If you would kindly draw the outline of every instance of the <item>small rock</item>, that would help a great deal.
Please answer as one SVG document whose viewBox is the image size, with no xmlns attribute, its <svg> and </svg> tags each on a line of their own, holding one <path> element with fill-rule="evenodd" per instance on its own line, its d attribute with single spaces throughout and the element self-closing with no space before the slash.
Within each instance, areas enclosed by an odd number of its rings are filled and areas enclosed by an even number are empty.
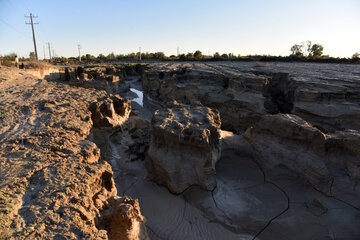
<svg viewBox="0 0 360 240">
<path fill-rule="evenodd" d="M 314 215 L 319 217 L 320 216 L 327 213 L 328 212 L 328 208 L 318 199 L 313 199 L 311 202 L 307 203 L 306 208 L 307 206 L 308 211 L 309 211 Z"/>
</svg>

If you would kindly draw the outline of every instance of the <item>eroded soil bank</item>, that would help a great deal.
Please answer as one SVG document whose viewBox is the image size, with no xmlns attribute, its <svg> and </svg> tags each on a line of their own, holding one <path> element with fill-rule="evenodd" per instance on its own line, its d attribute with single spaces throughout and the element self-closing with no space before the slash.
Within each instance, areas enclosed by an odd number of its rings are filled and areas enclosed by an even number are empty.
<svg viewBox="0 0 360 240">
<path fill-rule="evenodd" d="M 13 68 L 1 67 L 0 92 L 0 137 L 1 169 L 0 176 L 1 180 L 0 191 L 0 239 L 116 239 L 120 236 L 126 239 L 148 239 L 138 201 L 118 196 L 114 180 L 112 167 L 108 162 L 100 158 L 100 149 L 92 142 L 88 140 L 94 127 L 94 123 L 102 120 L 95 117 L 90 107 L 108 100 L 103 111 L 108 112 L 115 107 L 116 111 L 110 119 L 114 127 L 120 127 L 122 123 L 127 120 L 126 112 L 130 112 L 130 101 L 124 105 L 117 104 L 126 101 L 121 98 L 117 100 L 105 91 L 94 89 L 87 89 L 56 82 L 50 82 Z M 106 223 L 116 222 L 116 225 Z"/>
</svg>

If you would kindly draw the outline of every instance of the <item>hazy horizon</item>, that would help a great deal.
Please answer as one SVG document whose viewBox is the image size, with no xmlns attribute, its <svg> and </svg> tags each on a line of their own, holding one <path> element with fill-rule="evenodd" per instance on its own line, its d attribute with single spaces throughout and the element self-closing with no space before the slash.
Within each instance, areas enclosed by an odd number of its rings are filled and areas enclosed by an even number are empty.
<svg viewBox="0 0 360 240">
<path fill-rule="evenodd" d="M 0 0 L 0 55 L 16 52 L 20 57 L 28 57 L 30 51 L 34 51 L 32 39 L 31 26 L 24 23 L 30 20 L 23 17 L 31 12 L 39 18 L 33 19 L 41 24 L 35 26 L 38 54 L 40 59 L 44 58 L 44 47 L 46 43 L 50 42 L 57 55 L 68 57 L 78 55 L 77 45 L 81 44 L 82 56 L 88 53 L 96 56 L 101 53 L 106 55 L 112 52 L 116 54 L 125 54 L 138 51 L 140 46 L 143 52 L 163 52 L 167 55 L 176 55 L 178 46 L 181 54 L 199 50 L 205 55 L 217 53 L 232 53 L 236 55 L 277 55 L 285 56 L 289 55 L 291 46 L 306 40 L 322 44 L 324 48 L 324 55 L 329 55 L 333 57 L 350 57 L 356 52 L 360 52 L 360 32 L 358 28 L 360 21 L 360 1 L 352 0 L 287 1 L 283 0 L 267 1 L 263 0 L 249 1 L 223 0 L 225 1 L 203 0 L 193 1 L 185 0 L 180 2 L 160 0 L 155 1 L 135 0 L 130 2 L 113 0 L 105 1 L 79 1 L 9 0 Z M 45 52 L 48 58 L 48 48 Z"/>
</svg>

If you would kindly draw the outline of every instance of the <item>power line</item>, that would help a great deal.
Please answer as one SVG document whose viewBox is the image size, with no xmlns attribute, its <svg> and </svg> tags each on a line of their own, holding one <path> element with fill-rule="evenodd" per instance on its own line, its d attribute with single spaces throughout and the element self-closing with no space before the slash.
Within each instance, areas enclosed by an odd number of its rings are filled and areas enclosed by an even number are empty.
<svg viewBox="0 0 360 240">
<path fill-rule="evenodd" d="M 23 10 L 19 8 L 15 5 L 14 5 L 13 1 L 8 0 L 10 1 L 5 1 L 5 0 L 1 2 L 6 3 L 7 6 L 11 9 L 15 8 L 20 11 L 21 11 Z"/>
<path fill-rule="evenodd" d="M 23 35 L 21 36 L 28 39 L 29 37 L 25 35 L 25 34 L 21 32 L 11 25 L 2 19 L 0 19 L 1 22 L 5 24 L 9 27 L 11 28 L 16 32 L 21 35 Z"/>
<path fill-rule="evenodd" d="M 1 22 L 6 25 L 13 30 L 13 31 L 18 33 L 22 37 L 26 39 L 30 39 L 28 35 L 27 34 L 23 34 L 25 33 L 20 31 L 19 30 L 4 20 L 0 18 L 0 22 Z M 40 42 L 38 39 L 37 42 L 39 42 L 43 43 L 40 39 Z"/>
<path fill-rule="evenodd" d="M 31 16 L 24 16 L 30 18 L 30 23 L 26 23 L 25 21 L 25 24 L 31 24 L 33 37 L 34 46 L 36 61 L 38 61 L 38 57 L 36 43 L 34 28 L 34 24 L 38 24 L 40 23 L 35 23 L 33 22 L 33 18 L 37 18 L 37 16 L 33 16 L 31 12 L 30 15 Z"/>
<path fill-rule="evenodd" d="M 29 6 L 30 2 L 27 0 L 27 2 L 20 1 L 4 0 L 0 0 L 0 6 L 1 4 L 5 7 L 7 7 L 10 9 L 17 9 L 17 11 L 26 11 L 31 12 L 30 9 L 35 9 L 31 6 L 30 8 Z M 29 36 L 22 31 L 20 31 L 16 28 L 10 24 L 6 21 L 2 19 L 0 19 L 0 23 L 1 22 L 6 25 L 13 30 L 13 31 L 18 33 L 19 35 L 25 39 L 29 39 Z M 38 45 L 40 41 L 41 45 L 45 43 L 38 39 L 37 38 L 37 43 Z M 39 30 L 38 28 L 37 31 Z M 34 33 L 35 35 L 35 30 Z"/>
<path fill-rule="evenodd" d="M 27 11 L 32 12 L 28 9 L 31 9 L 29 8 L 34 9 L 31 5 L 31 3 L 26 1 L 26 0 L 22 2 L 26 5 L 25 8 L 29 10 Z M 28 4 L 29 4 L 29 5 L 28 6 Z"/>
<path fill-rule="evenodd" d="M 29 9 L 34 9 L 34 7 L 32 7 L 30 1 L 28 0 L 19 1 L 7 0 L 0 0 L 0 4 L 1 3 L 5 6 L 3 7 L 7 7 L 10 9 L 17 9 L 17 11 L 21 12 L 25 11 L 26 12 L 33 12 Z M 26 38 L 28 38 L 28 36 L 22 32 L 19 31 L 15 28 L 5 21 L 0 19 L 2 22 L 6 24 L 15 31 L 17 32 Z M 45 43 L 38 39 L 37 38 L 37 43 L 39 43 L 43 44 Z M 38 33 L 39 29 L 39 27 L 37 30 Z"/>
</svg>

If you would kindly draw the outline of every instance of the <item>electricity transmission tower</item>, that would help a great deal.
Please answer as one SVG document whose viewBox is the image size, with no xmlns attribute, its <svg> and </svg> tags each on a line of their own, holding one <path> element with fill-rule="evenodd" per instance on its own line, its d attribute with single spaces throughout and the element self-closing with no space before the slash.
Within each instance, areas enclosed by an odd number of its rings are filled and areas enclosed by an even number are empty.
<svg viewBox="0 0 360 240">
<path fill-rule="evenodd" d="M 80 44 L 76 45 L 78 46 L 79 60 L 80 63 L 81 61 L 81 52 L 80 54 L 81 45 Z"/>
<path fill-rule="evenodd" d="M 180 55 L 179 48 L 178 46 L 177 48 L 177 56 L 179 56 Z"/>
<path fill-rule="evenodd" d="M 38 57 L 36 43 L 34 28 L 34 24 L 38 24 L 40 23 L 35 23 L 33 22 L 33 18 L 38 18 L 38 16 L 33 16 L 31 12 L 30 15 L 31 16 L 25 16 L 26 18 L 30 18 L 30 23 L 25 22 L 25 24 L 31 24 L 33 37 L 34 48 L 35 52 L 36 61 L 38 61 Z"/>
<path fill-rule="evenodd" d="M 50 44 L 51 43 L 47 42 L 49 53 L 49 60 L 51 63 L 51 55 Z"/>
</svg>

